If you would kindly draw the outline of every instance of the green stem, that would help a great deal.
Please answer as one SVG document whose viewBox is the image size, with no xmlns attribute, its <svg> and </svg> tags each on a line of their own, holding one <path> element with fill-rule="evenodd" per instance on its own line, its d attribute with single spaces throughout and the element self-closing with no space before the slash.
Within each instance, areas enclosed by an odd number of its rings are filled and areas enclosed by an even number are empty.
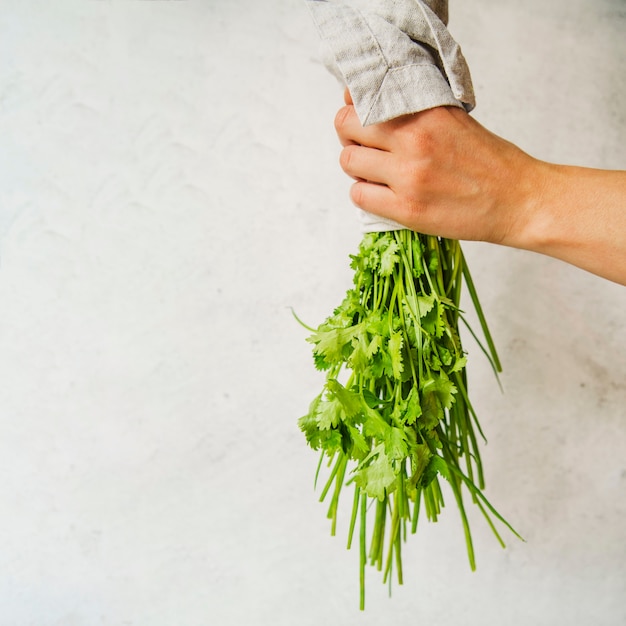
<svg viewBox="0 0 626 626">
<path fill-rule="evenodd" d="M 336 528 L 338 504 L 347 465 L 348 459 L 345 455 L 341 455 L 338 469 L 335 476 L 335 488 L 328 512 L 327 517 L 332 520 L 331 529 L 331 536 L 335 536 Z"/>
<path fill-rule="evenodd" d="M 320 503 L 324 500 L 327 494 L 338 471 L 344 460 L 344 455 L 340 453 L 338 458 L 334 465 L 330 475 L 320 497 Z"/>
<path fill-rule="evenodd" d="M 416 494 L 412 516 L 412 520 L 411 533 L 415 534 L 417 530 L 418 521 L 419 517 L 421 500 L 422 496 L 422 489 L 418 487 Z"/>
<path fill-rule="evenodd" d="M 372 540 L 372 544 L 370 548 L 370 560 L 371 564 L 376 566 L 379 571 L 382 569 L 382 560 L 383 546 L 385 531 L 387 496 L 386 494 L 382 500 L 377 500 L 376 505 L 376 513 Z"/>
<path fill-rule="evenodd" d="M 367 562 L 366 545 L 366 529 L 367 507 L 367 495 L 363 492 L 361 496 L 360 513 L 360 610 L 364 610 L 365 606 L 365 570 Z"/>
<path fill-rule="evenodd" d="M 353 505 L 352 512 L 349 529 L 347 545 L 347 549 L 351 548 L 352 539 L 358 513 L 360 495 L 360 491 L 359 487 L 355 484 Z"/>
<path fill-rule="evenodd" d="M 501 372 L 502 370 L 501 364 L 489 329 L 472 278 L 466 262 L 463 262 L 463 274 L 467 288 L 469 292 L 475 309 L 492 358 L 497 372 Z"/>
</svg>

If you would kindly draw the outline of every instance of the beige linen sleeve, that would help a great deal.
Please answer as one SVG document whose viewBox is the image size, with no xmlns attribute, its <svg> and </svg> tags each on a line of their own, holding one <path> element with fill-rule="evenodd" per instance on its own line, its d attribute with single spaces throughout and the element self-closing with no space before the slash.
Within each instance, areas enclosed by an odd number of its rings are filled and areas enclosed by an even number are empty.
<svg viewBox="0 0 626 626">
<path fill-rule="evenodd" d="M 469 69 L 459 46 L 450 34 L 446 26 L 448 14 L 446 0 L 353 0 L 343 2 L 328 0 L 306 0 L 322 40 L 331 54 L 326 56 L 328 68 L 349 88 L 359 120 L 364 126 L 438 106 L 460 106 L 469 111 L 474 107 L 475 101 Z"/>
</svg>

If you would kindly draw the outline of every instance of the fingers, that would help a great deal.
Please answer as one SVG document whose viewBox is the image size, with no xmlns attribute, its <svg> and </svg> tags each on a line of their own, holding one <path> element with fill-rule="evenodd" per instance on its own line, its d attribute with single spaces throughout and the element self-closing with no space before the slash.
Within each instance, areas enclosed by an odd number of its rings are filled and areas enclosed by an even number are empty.
<svg viewBox="0 0 626 626">
<path fill-rule="evenodd" d="M 338 111 L 335 120 L 335 128 L 343 149 L 340 156 L 340 164 L 344 172 L 356 180 L 350 191 L 350 198 L 356 206 L 373 214 L 397 220 L 398 216 L 398 198 L 390 185 L 394 175 L 394 158 L 391 152 L 391 136 L 387 128 L 381 125 L 362 126 L 354 108 L 352 98 L 347 88 L 344 92 L 345 106 Z"/>
<path fill-rule="evenodd" d="M 393 175 L 393 158 L 390 153 L 372 148 L 352 144 L 344 147 L 340 155 L 340 165 L 345 173 L 357 180 L 362 180 L 382 184 L 389 185 Z"/>
<path fill-rule="evenodd" d="M 390 150 L 390 137 L 382 125 L 373 125 L 365 127 L 362 126 L 355 111 L 354 106 L 350 105 L 346 105 L 337 112 L 335 119 L 335 128 L 340 141 L 343 146 L 357 144 L 383 150 Z"/>
<path fill-rule="evenodd" d="M 353 203 L 358 207 L 370 213 L 392 219 L 397 220 L 399 213 L 395 210 L 396 200 L 394 192 L 386 186 L 365 181 L 360 181 L 353 184 L 350 190 L 350 197 Z"/>
</svg>

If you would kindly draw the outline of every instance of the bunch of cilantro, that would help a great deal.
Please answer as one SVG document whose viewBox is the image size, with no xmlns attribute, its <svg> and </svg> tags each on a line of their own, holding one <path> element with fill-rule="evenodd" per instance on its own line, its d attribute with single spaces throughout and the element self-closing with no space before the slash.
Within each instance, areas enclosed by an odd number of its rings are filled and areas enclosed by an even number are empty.
<svg viewBox="0 0 626 626">
<path fill-rule="evenodd" d="M 485 337 L 486 347 L 478 341 L 497 375 L 500 363 L 458 241 L 423 235 L 407 230 L 366 234 L 350 264 L 354 271 L 353 285 L 338 308 L 316 329 L 309 328 L 315 366 L 326 373 L 324 388 L 298 423 L 312 449 L 321 451 L 316 483 L 325 458 L 331 471 L 319 499 L 330 497 L 331 534 L 335 535 L 339 499 L 344 487 L 353 486 L 353 502 L 348 534 L 348 549 L 358 525 L 360 556 L 360 609 L 364 608 L 366 564 L 371 564 L 383 573 L 383 582 L 390 581 L 394 566 L 398 582 L 402 584 L 402 543 L 407 537 L 407 527 L 414 534 L 422 510 L 428 520 L 436 521 L 444 504 L 440 479 L 449 483 L 461 516 L 471 569 L 475 569 L 474 551 L 463 498 L 464 489 L 483 514 L 501 544 L 505 546 L 492 521 L 492 515 L 514 531 L 483 495 L 484 479 L 477 434 L 484 436 L 467 394 L 466 361 L 459 334 L 459 321 L 465 321 L 459 306 L 462 285 L 465 281 Z"/>
</svg>

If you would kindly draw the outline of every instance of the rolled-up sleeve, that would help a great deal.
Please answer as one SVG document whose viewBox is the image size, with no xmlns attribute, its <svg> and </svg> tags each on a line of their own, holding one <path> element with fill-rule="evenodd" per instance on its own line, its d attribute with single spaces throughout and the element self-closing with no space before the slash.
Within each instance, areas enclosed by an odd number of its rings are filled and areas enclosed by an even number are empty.
<svg viewBox="0 0 626 626">
<path fill-rule="evenodd" d="M 326 61 L 330 70 L 349 88 L 359 120 L 364 126 L 385 121 L 402 115 L 440 106 L 459 106 L 470 112 L 475 104 L 470 72 L 460 48 L 447 29 L 447 0 L 351 0 L 344 2 L 329 0 L 306 0 L 322 40 L 327 47 Z"/>
</svg>

